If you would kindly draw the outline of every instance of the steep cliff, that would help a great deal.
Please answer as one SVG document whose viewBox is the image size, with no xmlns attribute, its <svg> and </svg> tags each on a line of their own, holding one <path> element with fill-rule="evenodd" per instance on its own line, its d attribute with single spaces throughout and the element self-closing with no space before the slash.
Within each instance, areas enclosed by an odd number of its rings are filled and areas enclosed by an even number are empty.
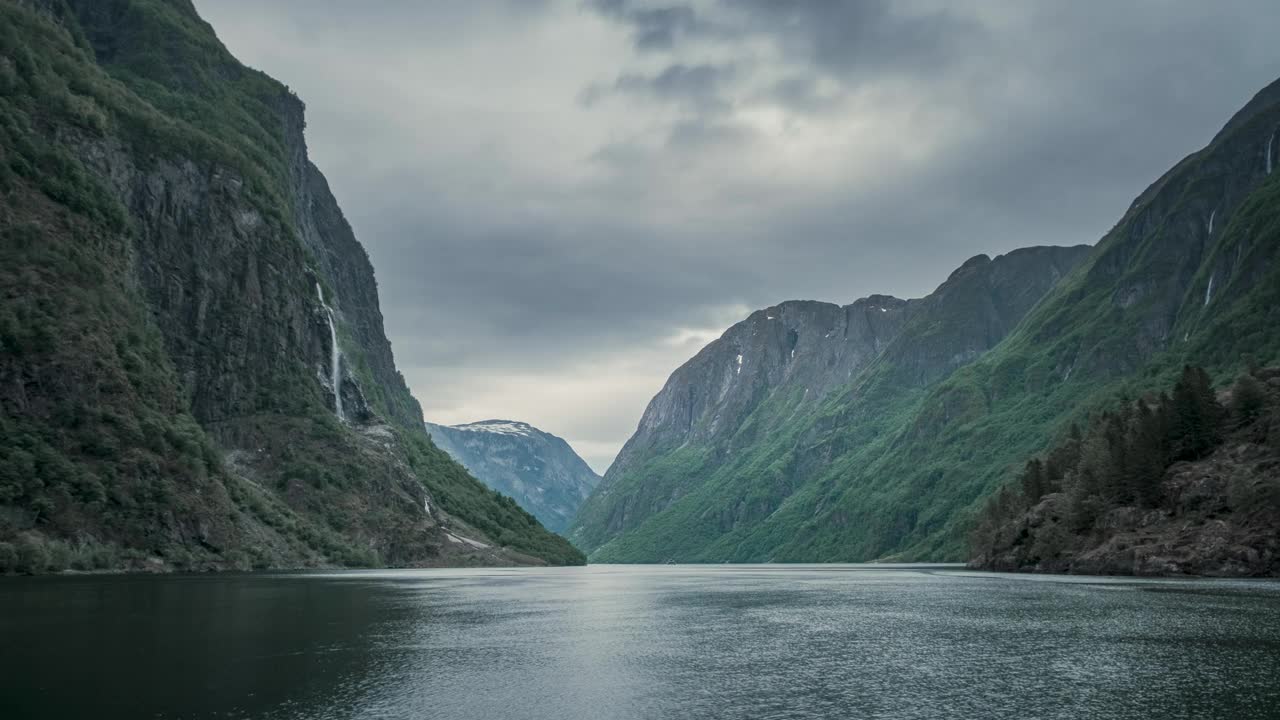
<svg viewBox="0 0 1280 720">
<path fill-rule="evenodd" d="M 561 532 L 566 529 L 582 503 L 601 479 L 563 439 L 524 423 L 506 420 L 490 420 L 449 427 L 426 422 L 426 427 L 434 442 L 490 488 L 510 497 L 552 531 Z"/>
<path fill-rule="evenodd" d="M 816 471 L 831 461 L 832 448 L 820 442 L 838 407 L 867 402 L 882 389 L 893 394 L 921 388 L 972 360 L 999 342 L 1046 291 L 1088 253 L 1086 248 L 1025 248 L 994 259 L 983 255 L 970 259 L 927 298 L 905 301 L 877 294 L 844 307 L 814 302 L 791 302 L 758 312 L 732 328 L 678 370 L 646 410 L 638 429 L 578 516 L 571 538 L 603 560 L 721 559 L 704 554 L 730 537 L 756 529 L 785 505 L 813 490 L 808 484 Z"/>
<path fill-rule="evenodd" d="M 187 0 L 3 0 L 0 4 L 0 111 L 4 305 L 0 314 L 0 565 L 36 571 L 73 567 L 192 567 L 545 562 L 574 562 L 581 557 L 512 502 L 486 489 L 431 444 L 421 425 L 421 412 L 398 373 L 383 329 L 372 268 L 318 170 L 307 160 L 302 104 L 284 86 L 235 62 Z"/>
</svg>

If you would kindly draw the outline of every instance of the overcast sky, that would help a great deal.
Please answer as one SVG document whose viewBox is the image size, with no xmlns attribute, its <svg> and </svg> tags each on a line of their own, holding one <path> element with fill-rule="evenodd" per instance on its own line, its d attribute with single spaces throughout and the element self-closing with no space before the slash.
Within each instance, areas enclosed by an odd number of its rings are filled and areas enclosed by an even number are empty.
<svg viewBox="0 0 1280 720">
<path fill-rule="evenodd" d="M 979 2 L 725 0 L 687 3 L 638 1 L 196 0 L 197 7 L 239 59 L 287 83 L 308 103 L 308 144 L 375 265 L 387 327 L 398 362 L 430 421 L 452 424 L 491 418 L 523 420 L 564 437 L 602 473 L 670 372 L 752 309 L 799 297 L 845 303 L 877 291 L 908 298 L 928 293 L 967 257 L 1029 245 L 1095 243 L 1140 191 L 1181 157 L 1202 146 L 1249 96 L 1280 75 L 1280 6 L 1273 1 Z"/>
</svg>

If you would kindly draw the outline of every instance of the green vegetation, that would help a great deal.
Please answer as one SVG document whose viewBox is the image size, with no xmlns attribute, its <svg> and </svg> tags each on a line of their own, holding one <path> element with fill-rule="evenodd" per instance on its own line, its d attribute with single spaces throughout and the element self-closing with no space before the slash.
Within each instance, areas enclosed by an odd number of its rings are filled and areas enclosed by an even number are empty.
<svg viewBox="0 0 1280 720">
<path fill-rule="evenodd" d="M 1276 466 L 1280 444 L 1280 370 L 1255 369 L 1241 374 L 1230 389 L 1227 406 L 1220 404 L 1204 369 L 1186 366 L 1170 394 L 1163 393 L 1121 403 L 1092 417 L 1083 431 L 1074 426 L 1066 438 L 1042 456 L 1029 459 L 1014 483 L 1004 486 L 987 501 L 970 538 L 970 554 L 980 566 L 1012 570 L 1032 568 L 1069 571 L 1074 558 L 1106 542 L 1125 528 L 1118 518 L 1132 510 L 1140 514 L 1153 511 L 1158 522 L 1190 527 L 1226 516 L 1236 526 L 1263 525 L 1262 538 L 1274 537 L 1274 522 L 1280 514 L 1280 476 L 1257 469 Z M 1226 457 L 1202 473 L 1187 465 L 1222 451 L 1230 440 L 1237 457 Z M 1179 478 L 1170 471 L 1179 462 L 1192 469 Z M 1240 454 L 1240 448 L 1260 448 L 1263 458 Z M 1258 547 L 1254 554 L 1265 557 L 1266 547 Z"/>
<path fill-rule="evenodd" d="M 276 307 L 301 307 L 300 325 L 313 302 L 315 264 L 296 229 L 288 132 L 301 130 L 301 103 L 281 84 L 233 59 L 187 0 L 38 0 L 28 4 L 0 3 L 0 573 L 103 569 L 200 569 L 431 563 L 437 557 L 419 500 L 425 491 L 460 521 L 519 553 L 557 563 L 582 562 L 581 555 L 457 467 L 427 439 L 401 431 L 393 446 L 368 438 L 334 420 L 303 343 L 288 333 L 257 346 L 244 341 L 282 328 L 248 323 L 266 312 L 249 304 L 254 282 L 243 267 L 198 267 L 190 282 L 213 286 L 198 321 L 217 330 L 225 346 L 206 348 L 209 336 L 193 337 L 195 320 L 167 306 L 200 288 L 170 284 L 174 269 L 147 277 L 141 266 L 170 260 L 224 262 L 214 245 L 224 238 L 194 226 L 173 237 L 158 233 L 120 178 L 185 167 L 191 176 L 225 178 L 235 197 L 202 198 L 206 205 L 243 203 L 233 208 L 212 207 L 203 215 L 261 216 L 257 258 L 280 274 Z M 376 384 L 358 343 L 341 328 L 350 366 L 376 411 L 417 405 Z M 210 398 L 198 379 L 219 371 L 243 397 Z M 228 448 L 254 448 L 229 464 L 223 457 Z"/>
</svg>

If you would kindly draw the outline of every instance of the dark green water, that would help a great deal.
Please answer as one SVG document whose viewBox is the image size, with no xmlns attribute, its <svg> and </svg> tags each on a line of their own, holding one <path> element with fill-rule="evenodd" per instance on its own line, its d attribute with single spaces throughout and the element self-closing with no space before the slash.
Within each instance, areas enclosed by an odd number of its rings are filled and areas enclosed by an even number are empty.
<svg viewBox="0 0 1280 720">
<path fill-rule="evenodd" d="M 699 718 L 1280 718 L 1280 583 L 1237 581 L 1148 581 L 984 575 L 942 569 L 851 566 L 594 567 L 577 569 L 418 571 L 296 575 L 0 579 L 0 718 L 448 718 L 452 720 Z"/>
</svg>

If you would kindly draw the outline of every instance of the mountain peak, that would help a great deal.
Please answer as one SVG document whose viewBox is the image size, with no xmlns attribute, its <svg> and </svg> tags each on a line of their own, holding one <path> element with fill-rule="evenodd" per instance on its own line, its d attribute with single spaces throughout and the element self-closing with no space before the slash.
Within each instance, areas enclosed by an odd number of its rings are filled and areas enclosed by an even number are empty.
<svg viewBox="0 0 1280 720">
<path fill-rule="evenodd" d="M 482 432 L 513 435 L 524 435 L 543 434 L 540 430 L 524 422 L 501 419 L 490 419 L 470 423 L 447 426 L 455 430 L 471 432 Z"/>
<path fill-rule="evenodd" d="M 556 531 L 563 530 L 600 479 L 564 440 L 524 422 L 502 419 L 491 419 L 449 426 L 426 423 L 426 428 L 435 443 L 491 489 L 509 496 L 546 526 Z"/>
</svg>

